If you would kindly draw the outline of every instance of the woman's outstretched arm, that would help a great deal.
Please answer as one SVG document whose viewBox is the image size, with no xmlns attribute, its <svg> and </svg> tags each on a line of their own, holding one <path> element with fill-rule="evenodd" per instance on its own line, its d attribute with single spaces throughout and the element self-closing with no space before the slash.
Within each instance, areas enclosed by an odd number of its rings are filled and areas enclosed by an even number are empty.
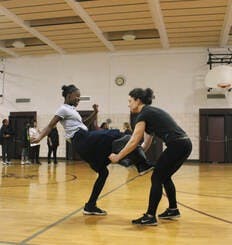
<svg viewBox="0 0 232 245">
<path fill-rule="evenodd" d="M 43 138 L 49 134 L 53 128 L 61 119 L 62 118 L 56 115 L 51 119 L 51 120 L 47 126 L 43 129 L 37 138 L 31 138 L 31 143 L 36 143 L 40 142 Z"/>
</svg>

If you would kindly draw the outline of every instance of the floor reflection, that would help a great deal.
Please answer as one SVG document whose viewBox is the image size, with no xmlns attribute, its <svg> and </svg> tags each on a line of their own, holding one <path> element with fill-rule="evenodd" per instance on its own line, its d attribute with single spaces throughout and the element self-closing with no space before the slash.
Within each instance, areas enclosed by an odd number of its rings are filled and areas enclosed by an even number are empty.
<svg viewBox="0 0 232 245">
<path fill-rule="evenodd" d="M 0 187 L 5 187 L 38 185 L 55 184 L 63 183 L 67 181 L 70 181 L 76 178 L 74 175 L 67 174 L 66 169 L 66 162 L 61 162 L 57 164 L 53 164 L 42 163 L 41 165 L 37 165 L 33 164 L 29 165 L 14 164 L 14 165 L 7 166 L 0 164 Z"/>
</svg>

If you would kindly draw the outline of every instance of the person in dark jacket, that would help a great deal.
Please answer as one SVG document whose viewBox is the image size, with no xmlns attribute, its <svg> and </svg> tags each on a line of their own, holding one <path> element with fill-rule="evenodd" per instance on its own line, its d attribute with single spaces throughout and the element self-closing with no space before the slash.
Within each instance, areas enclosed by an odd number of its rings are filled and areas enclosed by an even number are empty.
<svg viewBox="0 0 232 245">
<path fill-rule="evenodd" d="M 11 159 L 11 152 L 13 136 L 14 134 L 12 129 L 9 123 L 8 119 L 4 119 L 2 122 L 1 132 L 2 138 L 2 164 L 7 165 L 11 163 L 10 161 Z"/>
<path fill-rule="evenodd" d="M 50 133 L 49 133 L 47 137 L 48 153 L 48 163 L 51 163 L 51 154 L 53 154 L 53 159 L 55 164 L 57 164 L 57 149 L 59 145 L 59 136 L 58 131 L 56 126 L 54 126 Z"/>
</svg>

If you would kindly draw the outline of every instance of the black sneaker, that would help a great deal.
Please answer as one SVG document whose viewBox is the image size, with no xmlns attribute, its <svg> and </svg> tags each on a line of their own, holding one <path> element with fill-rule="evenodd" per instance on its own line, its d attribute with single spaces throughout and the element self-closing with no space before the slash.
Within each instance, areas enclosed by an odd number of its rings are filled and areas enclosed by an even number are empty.
<svg viewBox="0 0 232 245">
<path fill-rule="evenodd" d="M 86 215 L 97 215 L 102 216 L 107 215 L 107 212 L 95 206 L 91 207 L 90 207 L 86 205 L 85 206 L 83 210 L 83 214 Z"/>
<path fill-rule="evenodd" d="M 136 166 L 139 173 L 140 176 L 141 174 L 141 176 L 154 169 L 154 166 L 150 165 L 146 163 L 142 163 L 144 164 L 139 164 Z"/>
<path fill-rule="evenodd" d="M 147 225 L 155 226 L 158 225 L 157 221 L 155 217 L 156 216 L 149 217 L 148 214 L 144 214 L 142 217 L 135 220 L 132 220 L 132 224 Z"/>
<path fill-rule="evenodd" d="M 160 214 L 157 216 L 161 219 L 167 219 L 178 218 L 180 217 L 180 213 L 178 209 L 168 209 L 170 208 L 166 209 L 166 211 L 161 214 Z"/>
</svg>

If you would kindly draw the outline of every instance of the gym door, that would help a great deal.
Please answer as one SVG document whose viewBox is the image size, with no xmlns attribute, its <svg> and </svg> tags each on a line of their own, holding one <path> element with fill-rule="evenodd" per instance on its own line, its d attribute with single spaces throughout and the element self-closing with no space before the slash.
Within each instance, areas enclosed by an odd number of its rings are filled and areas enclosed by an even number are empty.
<svg viewBox="0 0 232 245">
<path fill-rule="evenodd" d="M 10 112 L 10 116 L 9 118 L 10 122 L 15 134 L 13 143 L 12 152 L 12 158 L 16 159 L 20 159 L 21 157 L 22 147 L 22 143 L 24 128 L 27 122 L 31 122 L 35 120 L 36 120 L 36 112 L 34 111 L 32 112 Z"/>
<path fill-rule="evenodd" d="M 224 128 L 225 122 L 225 117 L 223 116 L 209 116 L 208 119 L 208 135 L 207 139 L 208 147 L 207 145 L 208 151 L 208 161 L 211 162 L 225 162 L 225 132 Z"/>
</svg>

